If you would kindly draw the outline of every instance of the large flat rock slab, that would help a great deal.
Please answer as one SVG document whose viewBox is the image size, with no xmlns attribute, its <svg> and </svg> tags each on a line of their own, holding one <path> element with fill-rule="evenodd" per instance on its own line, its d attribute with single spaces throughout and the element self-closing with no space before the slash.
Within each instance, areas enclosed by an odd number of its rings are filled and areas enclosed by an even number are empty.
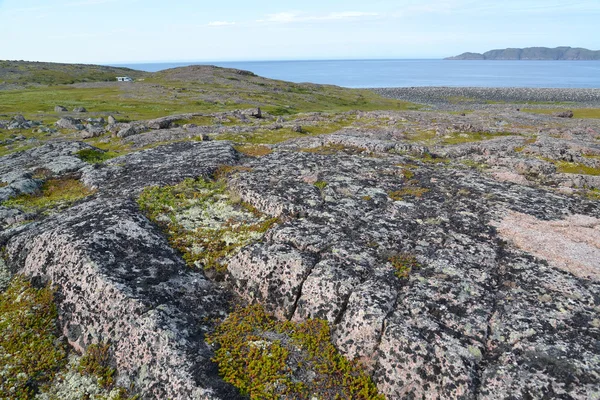
<svg viewBox="0 0 600 400">
<path fill-rule="evenodd" d="M 147 398 L 197 399 L 236 398 L 236 391 L 224 383 L 218 376 L 216 367 L 210 360 L 213 354 L 202 338 L 209 327 L 207 321 L 227 315 L 227 296 L 200 273 L 192 273 L 154 225 L 139 213 L 136 203 L 129 200 L 111 201 L 100 199 L 85 203 L 16 234 L 6 242 L 5 253 L 9 268 L 16 272 L 50 281 L 57 287 L 60 322 L 65 336 L 76 349 L 83 349 L 92 343 L 111 342 L 118 372 Z"/>
<path fill-rule="evenodd" d="M 218 166 L 235 164 L 238 158 L 237 153 L 229 142 L 180 142 L 133 153 L 112 159 L 101 165 L 89 168 L 84 171 L 81 178 L 84 183 L 94 189 L 98 189 L 101 194 L 122 196 L 139 194 L 143 188 L 155 185 L 159 186 L 176 184 L 186 178 L 195 178 L 199 176 L 209 177 Z"/>
<path fill-rule="evenodd" d="M 600 287 L 593 276 L 574 273 L 543 259 L 544 255 L 506 243 L 493 222 L 519 215 L 522 222 L 511 224 L 514 230 L 531 220 L 545 222 L 535 228 L 551 232 L 568 230 L 564 220 L 595 221 L 600 215 L 600 204 L 538 189 L 494 181 L 475 170 L 445 164 L 425 164 L 400 156 L 375 157 L 295 152 L 277 152 L 246 164 L 251 170 L 238 174 L 231 185 L 242 197 L 260 210 L 287 220 L 268 233 L 264 242 L 236 255 L 230 264 L 230 279 L 237 292 L 250 300 L 264 302 L 275 314 L 292 319 L 323 318 L 332 323 L 335 343 L 348 357 L 359 359 L 373 374 L 380 390 L 390 398 L 507 398 L 513 394 L 525 398 L 561 397 L 579 399 L 594 398 L 600 385 L 599 336 Z M 394 254 L 413 254 L 421 266 L 410 271 L 408 278 L 399 278 L 391 261 Z M 569 234 L 572 240 L 582 242 L 582 228 Z"/>
</svg>

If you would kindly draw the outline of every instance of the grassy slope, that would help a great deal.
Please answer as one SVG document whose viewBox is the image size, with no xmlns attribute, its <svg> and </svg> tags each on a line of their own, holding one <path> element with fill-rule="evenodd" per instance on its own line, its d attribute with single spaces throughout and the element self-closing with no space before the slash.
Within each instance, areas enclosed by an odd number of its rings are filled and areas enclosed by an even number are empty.
<svg viewBox="0 0 600 400">
<path fill-rule="evenodd" d="M 73 85 L 39 86 L 13 90 L 0 90 L 0 115 L 9 116 L 16 113 L 23 113 L 26 117 L 43 120 L 56 118 L 52 108 L 58 104 L 68 107 L 84 106 L 91 112 L 117 114 L 122 119 L 134 120 L 152 118 L 179 113 L 224 111 L 258 106 L 269 112 L 280 115 L 311 111 L 332 111 L 417 108 L 410 103 L 384 98 L 366 90 L 356 90 L 324 85 L 298 84 L 267 79 L 235 70 L 206 66 L 196 66 L 167 70 L 153 74 L 142 73 L 145 80 L 132 83 L 82 83 Z"/>
<path fill-rule="evenodd" d="M 32 84 L 53 85 L 69 84 L 79 82 L 115 81 L 116 76 L 129 76 L 135 78 L 141 78 L 148 75 L 146 72 L 138 71 L 127 68 L 120 68 L 94 65 L 76 64 L 67 64 L 40 62 L 12 61 L 0 61 L 0 83 L 24 85 Z"/>
</svg>

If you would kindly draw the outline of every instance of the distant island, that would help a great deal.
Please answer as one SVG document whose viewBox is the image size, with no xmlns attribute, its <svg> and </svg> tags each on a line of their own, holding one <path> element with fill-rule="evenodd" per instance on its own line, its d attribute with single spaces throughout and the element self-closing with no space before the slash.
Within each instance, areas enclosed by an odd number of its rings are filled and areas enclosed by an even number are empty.
<svg viewBox="0 0 600 400">
<path fill-rule="evenodd" d="M 600 51 L 595 51 L 583 48 L 575 48 L 565 46 L 554 48 L 540 47 L 518 48 L 497 49 L 486 52 L 482 54 L 478 53 L 468 52 L 452 57 L 445 58 L 445 60 L 600 60 Z"/>
</svg>

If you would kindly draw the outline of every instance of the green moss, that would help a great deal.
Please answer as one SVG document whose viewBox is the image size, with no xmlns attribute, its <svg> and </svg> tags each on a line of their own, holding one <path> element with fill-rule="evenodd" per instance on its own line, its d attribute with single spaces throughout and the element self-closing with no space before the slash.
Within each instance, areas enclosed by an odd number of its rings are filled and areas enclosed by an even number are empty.
<svg viewBox="0 0 600 400">
<path fill-rule="evenodd" d="M 557 172 L 562 173 L 579 174 L 588 175 L 592 175 L 596 176 L 600 175 L 600 168 L 595 167 L 591 167 L 584 164 L 559 161 L 555 163 L 557 167 Z"/>
<path fill-rule="evenodd" d="M 513 134 L 505 132 L 490 133 L 486 132 L 454 132 L 443 135 L 439 135 L 434 131 L 421 131 L 407 134 L 407 140 L 411 142 L 415 142 L 424 144 L 428 146 L 443 145 L 453 145 L 488 140 L 503 136 L 508 136 Z"/>
<path fill-rule="evenodd" d="M 419 198 L 423 196 L 426 193 L 430 191 L 429 189 L 420 187 L 412 186 L 406 186 L 401 189 L 397 191 L 392 191 L 387 194 L 392 200 L 396 201 L 400 201 L 404 199 L 404 197 L 409 196 Z"/>
<path fill-rule="evenodd" d="M 16 276 L 12 281 L 6 291 L 0 294 L 0 392 L 12 399 L 31 399 L 41 386 L 50 382 L 58 371 L 66 364 L 66 345 L 58 339 L 57 310 L 54 301 L 54 292 L 51 287 L 37 288 L 24 278 Z"/>
<path fill-rule="evenodd" d="M 331 143 L 326 145 L 312 148 L 304 148 L 300 150 L 304 152 L 319 154 L 322 155 L 331 155 L 341 153 L 353 155 L 364 154 L 366 151 L 366 149 L 361 147 L 350 145 L 343 144 L 339 143 Z"/>
<path fill-rule="evenodd" d="M 104 387 L 112 386 L 116 372 L 116 370 L 111 367 L 110 361 L 111 357 L 109 344 L 92 344 L 88 346 L 84 355 L 80 360 L 78 370 L 80 373 L 90 375 L 96 377 L 100 385 Z"/>
<path fill-rule="evenodd" d="M 224 272 L 227 267 L 226 260 L 240 248 L 260 238 L 278 219 L 265 216 L 249 204 L 235 202 L 227 191 L 225 179 L 235 172 L 235 167 L 230 167 L 218 173 L 223 179 L 214 181 L 187 179 L 178 185 L 162 187 L 149 187 L 144 190 L 138 200 L 139 205 L 149 218 L 161 226 L 165 231 L 172 246 L 180 251 L 188 264 L 194 267 L 200 267 L 219 273 Z"/>
<path fill-rule="evenodd" d="M 249 156 L 254 157 L 261 157 L 272 153 L 271 148 L 267 146 L 254 144 L 248 144 L 246 145 L 239 145 L 234 147 L 237 151 Z"/>
<path fill-rule="evenodd" d="M 63 209 L 71 206 L 76 202 L 94 193 L 79 181 L 75 179 L 65 178 L 59 178 L 57 179 L 49 179 L 44 182 L 41 189 L 38 193 L 30 195 L 21 195 L 3 202 L 2 205 L 9 207 L 20 209 L 27 212 L 47 212 L 53 209 Z"/>
<path fill-rule="evenodd" d="M 101 163 L 109 159 L 113 158 L 117 156 L 117 154 L 113 152 L 91 149 L 82 149 L 76 153 L 79 158 L 84 161 L 93 164 Z"/>
<path fill-rule="evenodd" d="M 388 261 L 391 263 L 395 270 L 395 274 L 398 278 L 405 279 L 409 277 L 412 270 L 420 268 L 421 264 L 417 260 L 414 255 L 406 253 L 403 253 L 390 257 Z"/>
<path fill-rule="evenodd" d="M 325 189 L 327 187 L 328 183 L 324 181 L 318 181 L 314 183 L 314 186 L 321 190 Z"/>
<path fill-rule="evenodd" d="M 242 393 L 253 399 L 278 399 L 282 398 L 309 399 L 313 398 L 330 399 L 384 400 L 369 377 L 364 373 L 356 362 L 349 361 L 340 354 L 331 343 L 331 334 L 327 322 L 320 320 L 309 320 L 303 323 L 281 322 L 266 313 L 260 305 L 254 305 L 234 311 L 208 338 L 208 342 L 214 344 L 217 348 L 214 360 L 219 364 L 219 371 L 224 380 L 238 387 Z"/>
</svg>

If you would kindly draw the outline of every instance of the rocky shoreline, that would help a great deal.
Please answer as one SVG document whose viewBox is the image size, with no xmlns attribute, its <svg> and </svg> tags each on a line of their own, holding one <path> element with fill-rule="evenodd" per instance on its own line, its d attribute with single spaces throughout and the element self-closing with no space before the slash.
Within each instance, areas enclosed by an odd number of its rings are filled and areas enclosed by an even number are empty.
<svg viewBox="0 0 600 400">
<path fill-rule="evenodd" d="M 600 88 L 522 88 L 518 87 L 496 88 L 468 87 L 407 87 L 405 88 L 372 88 L 373 91 L 383 96 L 396 99 L 431 105 L 441 109 L 445 106 L 456 107 L 465 106 L 483 108 L 499 103 L 523 103 L 528 105 L 545 106 L 538 103 L 548 103 L 556 105 L 573 106 L 574 104 L 584 107 L 600 107 Z"/>
</svg>

